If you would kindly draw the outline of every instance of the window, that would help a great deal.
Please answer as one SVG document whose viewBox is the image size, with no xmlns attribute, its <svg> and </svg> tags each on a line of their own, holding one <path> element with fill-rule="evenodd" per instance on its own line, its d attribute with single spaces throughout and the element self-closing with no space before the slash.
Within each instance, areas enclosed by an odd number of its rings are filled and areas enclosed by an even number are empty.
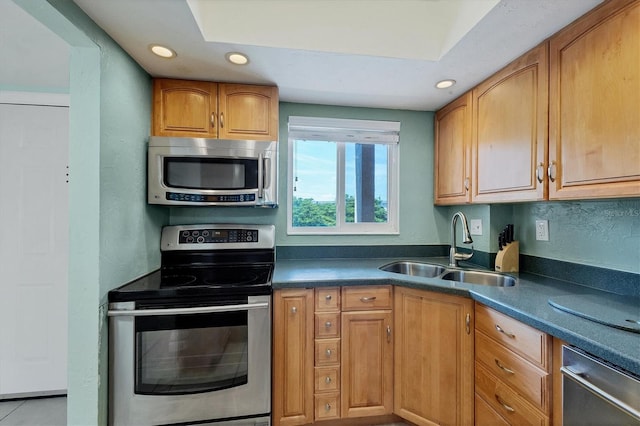
<svg viewBox="0 0 640 426">
<path fill-rule="evenodd" d="M 398 155 L 400 122 L 395 122 L 304 117 L 289 117 L 288 162 L 289 166 L 288 199 L 288 234 L 398 234 Z"/>
</svg>

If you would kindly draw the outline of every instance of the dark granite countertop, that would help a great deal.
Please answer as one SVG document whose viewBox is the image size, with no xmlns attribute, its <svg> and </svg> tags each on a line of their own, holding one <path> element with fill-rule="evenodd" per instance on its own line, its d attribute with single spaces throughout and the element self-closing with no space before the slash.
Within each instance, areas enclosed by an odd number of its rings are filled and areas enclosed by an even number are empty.
<svg viewBox="0 0 640 426">
<path fill-rule="evenodd" d="M 568 295 L 591 295 L 607 299 L 612 294 L 596 289 L 538 275 L 523 273 L 509 275 L 519 278 L 515 287 L 497 287 L 463 283 L 432 278 L 417 277 L 382 271 L 378 267 L 397 260 L 414 260 L 447 265 L 447 258 L 419 258 L 379 259 L 352 259 L 278 260 L 274 271 L 273 288 L 294 288 L 345 285 L 374 285 L 389 284 L 459 295 L 471 298 L 595 355 L 640 377 L 640 334 L 607 326 L 566 312 L 553 307 L 548 302 L 549 298 Z M 637 312 L 640 319 L 640 306 L 637 298 L 629 298 L 629 308 Z"/>
</svg>

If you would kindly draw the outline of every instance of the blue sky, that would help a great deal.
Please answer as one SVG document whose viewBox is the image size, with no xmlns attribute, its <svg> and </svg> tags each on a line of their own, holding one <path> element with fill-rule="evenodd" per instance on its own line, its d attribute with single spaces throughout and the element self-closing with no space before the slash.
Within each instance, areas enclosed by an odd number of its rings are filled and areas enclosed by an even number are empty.
<svg viewBox="0 0 640 426">
<path fill-rule="evenodd" d="M 296 163 L 294 167 L 294 174 L 299 179 L 295 183 L 296 189 L 295 196 L 302 198 L 312 198 L 317 201 L 336 201 L 336 143 L 305 141 L 296 143 L 295 150 Z M 387 164 L 386 145 L 376 145 L 376 151 L 375 166 L 376 170 L 375 181 L 375 195 L 386 202 L 387 196 Z M 346 173 L 347 177 L 346 194 L 355 195 L 355 166 L 354 149 L 346 149 Z"/>
</svg>

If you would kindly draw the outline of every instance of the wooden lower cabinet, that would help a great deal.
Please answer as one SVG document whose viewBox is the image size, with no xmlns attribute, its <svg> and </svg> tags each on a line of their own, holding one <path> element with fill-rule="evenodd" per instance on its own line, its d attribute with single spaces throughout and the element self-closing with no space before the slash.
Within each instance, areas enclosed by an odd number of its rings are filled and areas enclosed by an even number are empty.
<svg viewBox="0 0 640 426">
<path fill-rule="evenodd" d="M 394 297 L 395 350 L 394 363 L 394 413 L 399 416 L 417 425 L 470 425 L 474 423 L 474 337 L 473 333 L 474 303 L 471 299 L 428 291 L 396 287 Z"/>
<path fill-rule="evenodd" d="M 358 311 L 342 313 L 342 342 L 341 359 L 342 379 L 341 402 L 343 418 L 372 416 L 390 414 L 393 409 L 393 359 L 392 330 L 392 310 L 379 310 L 377 311 Z"/>
<path fill-rule="evenodd" d="M 309 424 L 313 422 L 314 412 L 314 296 L 313 289 L 282 289 L 274 291 L 273 299 L 273 366 L 272 389 L 272 417 L 273 425 L 291 426 Z"/>
<path fill-rule="evenodd" d="M 476 413 L 475 425 L 496 425 L 491 414 L 500 418 L 503 423 L 514 425 L 534 425 L 545 426 L 550 425 L 553 401 L 552 396 L 553 368 L 552 352 L 553 338 L 545 333 L 481 304 L 476 304 L 475 355 L 476 366 L 475 373 Z"/>
</svg>

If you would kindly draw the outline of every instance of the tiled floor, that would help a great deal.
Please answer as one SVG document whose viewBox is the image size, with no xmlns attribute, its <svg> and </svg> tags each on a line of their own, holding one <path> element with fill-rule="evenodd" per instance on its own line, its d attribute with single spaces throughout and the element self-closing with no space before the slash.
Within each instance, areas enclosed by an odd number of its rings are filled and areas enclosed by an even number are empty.
<svg viewBox="0 0 640 426">
<path fill-rule="evenodd" d="M 66 397 L 51 397 L 49 398 L 40 398 L 21 400 L 0 401 L 0 426 L 66 426 Z M 404 423 L 394 423 L 386 426 L 408 426 Z"/>
<path fill-rule="evenodd" d="M 66 412 L 66 397 L 51 397 L 49 398 L 41 398 L 18 400 L 0 401 L 0 426 L 65 426 L 67 417 Z"/>
</svg>

